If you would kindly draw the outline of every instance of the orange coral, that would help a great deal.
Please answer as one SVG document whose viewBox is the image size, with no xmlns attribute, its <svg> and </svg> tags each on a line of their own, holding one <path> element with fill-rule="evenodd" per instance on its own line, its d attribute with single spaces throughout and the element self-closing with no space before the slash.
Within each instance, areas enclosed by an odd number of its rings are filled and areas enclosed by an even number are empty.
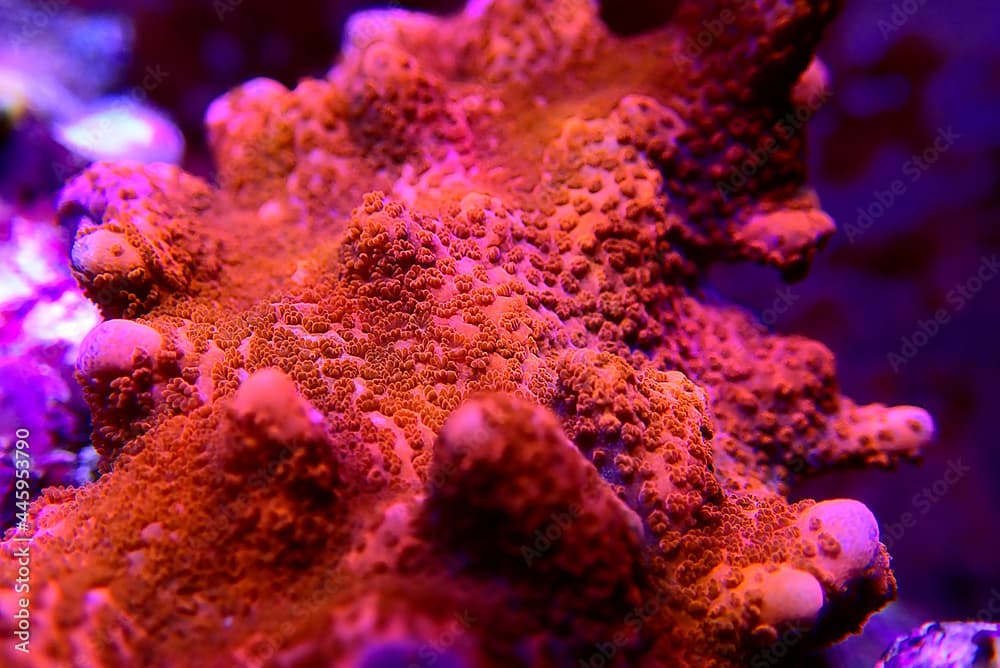
<svg viewBox="0 0 1000 668">
<path fill-rule="evenodd" d="M 895 585 L 872 513 L 853 500 L 789 503 L 783 495 L 796 475 L 844 464 L 889 464 L 916 453 L 934 429 L 923 410 L 856 405 L 838 394 L 832 354 L 817 342 L 770 333 L 743 312 L 708 300 L 698 287 L 710 261 L 747 258 L 800 274 L 833 228 L 804 184 L 801 132 L 785 136 L 783 123 L 824 84 L 810 58 L 832 3 L 684 2 L 667 26 L 640 37 L 614 37 L 584 0 L 474 2 L 462 15 L 440 20 L 398 11 L 369 13 L 352 21 L 342 59 L 326 78 L 287 90 L 275 82 L 255 80 L 214 103 L 206 117 L 219 168 L 218 189 L 169 168 L 95 165 L 64 190 L 61 213 L 81 221 L 72 255 L 76 276 L 109 317 L 85 342 L 78 367 L 108 473 L 87 488 L 50 490 L 33 507 L 33 665 L 429 665 L 445 656 L 483 666 L 532 665 L 736 666 L 790 629 L 806 633 L 802 648 L 841 638 L 894 595 Z M 717 185 L 755 151 L 764 158 L 737 193 Z M 731 27 L 695 43 L 702 26 L 718 20 Z M 0 594 L 5 613 L 17 604 Z"/>
</svg>

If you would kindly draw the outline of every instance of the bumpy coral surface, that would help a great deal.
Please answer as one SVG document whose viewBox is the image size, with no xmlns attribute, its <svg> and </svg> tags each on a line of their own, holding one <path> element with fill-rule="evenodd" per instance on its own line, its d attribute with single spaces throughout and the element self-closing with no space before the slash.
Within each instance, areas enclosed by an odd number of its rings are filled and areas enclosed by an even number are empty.
<svg viewBox="0 0 1000 668">
<path fill-rule="evenodd" d="M 462 15 L 440 19 L 394 11 L 359 15 L 349 25 L 348 46 L 326 80 L 305 80 L 294 90 L 256 79 L 217 101 L 206 113 L 220 180 L 213 186 L 171 167 L 113 163 L 92 167 L 64 190 L 60 213 L 79 227 L 71 259 L 77 278 L 107 317 L 82 343 L 77 372 L 94 415 L 94 440 L 107 474 L 82 489 L 51 489 L 32 509 L 30 658 L 5 644 L 5 665 L 162 666 L 737 666 L 777 643 L 800 649 L 822 645 L 851 632 L 895 594 L 895 584 L 873 515 L 851 500 L 787 502 L 795 478 L 838 465 L 888 465 L 917 453 L 934 428 L 920 408 L 858 405 L 839 395 L 831 352 L 817 342 L 770 333 L 745 313 L 703 294 L 704 269 L 713 261 L 758 261 L 798 277 L 834 228 L 805 184 L 801 126 L 826 85 L 811 53 L 834 9 L 830 2 L 682 2 L 666 26 L 639 37 L 614 37 L 583 0 L 473 2 Z M 16 558 L 2 570 L 4 620 L 17 611 Z"/>
</svg>

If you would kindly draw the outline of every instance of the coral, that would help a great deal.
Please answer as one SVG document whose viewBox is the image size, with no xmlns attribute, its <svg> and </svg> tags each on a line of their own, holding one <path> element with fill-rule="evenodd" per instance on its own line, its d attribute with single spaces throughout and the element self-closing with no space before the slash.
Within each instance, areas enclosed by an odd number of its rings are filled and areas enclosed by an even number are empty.
<svg viewBox="0 0 1000 668">
<path fill-rule="evenodd" d="M 138 163 L 123 163 L 118 166 L 86 171 L 63 191 L 59 209 L 61 220 L 76 233 L 71 256 L 73 272 L 81 286 L 107 317 L 138 317 L 158 303 L 165 295 L 188 288 L 195 278 L 211 279 L 215 269 L 213 259 L 216 254 L 195 224 L 198 215 L 211 201 L 208 185 L 170 165 L 158 164 L 143 169 Z"/>
<path fill-rule="evenodd" d="M 714 261 L 758 261 L 798 278 L 834 228 L 805 183 L 800 113 L 823 88 L 822 69 L 809 63 L 832 3 L 682 3 L 666 27 L 627 39 L 610 34 L 587 1 L 474 2 L 460 16 L 438 19 L 396 11 L 366 14 L 352 22 L 341 59 L 324 80 L 305 80 L 295 90 L 256 80 L 214 102 L 206 117 L 219 170 L 218 188 L 165 166 L 95 165 L 65 188 L 60 213 L 80 223 L 72 255 L 76 277 L 109 318 L 83 342 L 78 366 L 107 475 L 81 489 L 50 489 L 32 509 L 32 665 L 404 665 L 559 666 L 572 665 L 737 666 L 790 631 L 803 634 L 802 648 L 820 646 L 854 631 L 896 591 L 872 513 L 854 500 L 788 502 L 785 494 L 798 478 L 840 465 L 890 465 L 916 454 L 934 431 L 927 413 L 913 407 L 858 406 L 838 393 L 832 353 L 816 341 L 770 333 L 748 314 L 704 294 L 705 269 Z M 719 187 L 748 159 L 755 167 L 738 187 Z M 17 602 L 0 594 L 0 608 L 12 613 Z M 699 37 L 715 21 L 729 28 Z"/>
</svg>

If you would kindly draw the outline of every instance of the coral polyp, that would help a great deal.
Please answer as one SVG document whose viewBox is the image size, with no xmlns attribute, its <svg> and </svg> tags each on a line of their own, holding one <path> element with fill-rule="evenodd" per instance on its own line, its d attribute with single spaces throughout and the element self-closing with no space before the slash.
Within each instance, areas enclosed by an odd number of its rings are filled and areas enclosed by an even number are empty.
<svg viewBox="0 0 1000 668">
<path fill-rule="evenodd" d="M 875 517 L 856 500 L 788 502 L 786 493 L 800 477 L 842 465 L 886 466 L 915 455 L 934 431 L 928 414 L 914 407 L 860 406 L 839 394 L 832 353 L 817 341 L 771 333 L 746 312 L 705 296 L 706 270 L 715 262 L 756 261 L 798 278 L 835 227 L 805 183 L 802 122 L 824 94 L 825 80 L 812 53 L 835 7 L 831 2 L 682 2 L 667 25 L 634 38 L 613 35 L 587 1 L 495 1 L 444 19 L 398 11 L 366 13 L 352 20 L 339 61 L 324 80 L 304 80 L 292 91 L 273 81 L 253 80 L 213 103 L 205 115 L 219 174 L 215 185 L 165 165 L 98 164 L 63 189 L 60 214 L 78 225 L 71 259 L 76 277 L 107 318 L 82 344 L 77 375 L 90 405 L 104 476 L 81 489 L 50 489 L 32 508 L 33 665 L 405 666 L 440 661 L 479 666 L 736 666 L 794 631 L 799 649 L 822 646 L 852 632 L 896 593 Z M 1 580 L 14 582 L 17 566 L 4 565 Z M 17 602 L 5 592 L 0 607 L 12 614 Z M 5 647 L 8 665 L 30 665 Z"/>
</svg>

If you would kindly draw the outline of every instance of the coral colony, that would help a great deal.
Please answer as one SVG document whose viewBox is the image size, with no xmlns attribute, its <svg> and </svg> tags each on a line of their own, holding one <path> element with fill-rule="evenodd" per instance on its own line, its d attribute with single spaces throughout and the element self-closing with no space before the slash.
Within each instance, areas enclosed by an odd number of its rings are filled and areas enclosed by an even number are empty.
<svg viewBox="0 0 1000 668">
<path fill-rule="evenodd" d="M 585 0 L 495 0 L 443 19 L 396 10 L 361 13 L 350 22 L 342 55 L 324 80 L 304 80 L 292 91 L 271 80 L 252 80 L 213 103 L 205 116 L 217 169 L 215 185 L 163 163 L 97 162 L 65 185 L 58 218 L 76 232 L 70 255 L 73 275 L 104 318 L 81 343 L 75 370 L 91 413 L 102 477 L 79 487 L 49 487 L 6 536 L 0 579 L 4 666 L 588 666 L 771 666 L 777 656 L 824 647 L 853 632 L 895 595 L 896 585 L 874 516 L 857 500 L 787 501 L 788 489 L 800 477 L 844 465 L 888 466 L 915 455 L 933 434 L 932 420 L 918 407 L 857 404 L 839 393 L 831 351 L 811 339 L 774 334 L 743 310 L 712 300 L 702 290 L 709 265 L 751 261 L 800 278 L 835 227 L 806 183 L 803 127 L 827 94 L 826 73 L 812 55 L 836 4 L 825 0 L 683 2 L 667 25 L 637 37 L 612 36 Z M 37 446 L 20 432 L 16 448 Z"/>
</svg>

